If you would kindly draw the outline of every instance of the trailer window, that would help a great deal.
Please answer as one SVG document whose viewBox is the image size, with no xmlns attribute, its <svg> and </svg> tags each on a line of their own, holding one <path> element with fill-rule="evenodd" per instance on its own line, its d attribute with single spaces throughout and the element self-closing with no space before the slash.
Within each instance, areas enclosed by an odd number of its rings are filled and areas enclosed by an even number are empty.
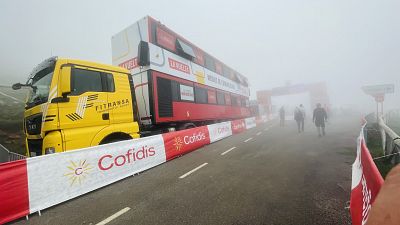
<svg viewBox="0 0 400 225">
<path fill-rule="evenodd" d="M 217 73 L 221 75 L 223 74 L 222 64 L 220 62 L 216 61 L 215 64 L 216 69 L 216 73 Z"/>
<path fill-rule="evenodd" d="M 176 48 L 176 44 L 175 46 L 176 40 L 175 42 L 176 38 L 174 36 L 169 33 L 158 27 L 157 26 L 156 32 L 157 40 L 157 44 L 160 45 L 160 46 L 172 51 L 175 52 Z"/>
<path fill-rule="evenodd" d="M 82 94 L 86 92 L 102 92 L 103 90 L 103 85 L 101 76 L 101 72 L 79 69 L 74 68 L 72 71 L 71 78 L 71 95 L 78 95 Z"/>
<path fill-rule="evenodd" d="M 157 77 L 157 89 L 158 105 L 158 109 L 159 117 L 172 117 L 173 115 L 172 94 L 172 89 L 171 80 L 162 78 L 161 77 Z"/>
<path fill-rule="evenodd" d="M 224 93 L 220 92 L 217 91 L 217 104 L 222 105 L 226 104 L 225 103 L 225 100 Z"/>
<path fill-rule="evenodd" d="M 208 89 L 201 88 L 199 87 L 195 87 L 195 99 L 196 103 L 201 103 L 206 104 L 207 102 L 208 97 L 207 90 Z"/>
<path fill-rule="evenodd" d="M 231 105 L 231 99 L 230 94 L 226 93 L 228 94 L 225 94 L 225 104 L 227 105 Z"/>
<path fill-rule="evenodd" d="M 249 101 L 247 99 L 243 98 L 241 100 L 241 106 L 244 107 L 249 107 Z"/>
<path fill-rule="evenodd" d="M 194 62 L 200 65 L 204 66 L 204 58 L 203 53 L 200 49 L 196 48 L 194 48 L 194 52 L 196 56 L 194 60 Z"/>
<path fill-rule="evenodd" d="M 237 106 L 238 105 L 237 102 L 237 97 L 232 95 L 231 98 L 231 102 L 232 106 Z"/>
<path fill-rule="evenodd" d="M 189 86 L 180 84 L 180 99 L 184 101 L 192 101 L 193 103 L 194 99 L 194 91 L 192 86 Z"/>
<path fill-rule="evenodd" d="M 180 96 L 179 84 L 178 82 L 171 80 L 171 84 L 172 98 L 173 101 L 179 101 L 180 99 L 179 94 Z"/>
<path fill-rule="evenodd" d="M 208 90 L 208 103 L 212 104 L 216 104 L 216 92 L 212 90 Z"/>
<path fill-rule="evenodd" d="M 214 72 L 216 71 L 214 59 L 208 55 L 205 55 L 205 67 L 210 70 Z"/>
<path fill-rule="evenodd" d="M 230 70 L 227 66 L 223 66 L 222 68 L 223 72 L 223 76 L 229 79 L 231 79 L 230 74 Z"/>
<path fill-rule="evenodd" d="M 191 60 L 197 56 L 195 54 L 192 47 L 179 39 L 177 39 L 176 43 L 177 41 L 176 47 L 178 51 L 179 55 L 183 56 L 183 57 L 188 59 Z"/>
</svg>

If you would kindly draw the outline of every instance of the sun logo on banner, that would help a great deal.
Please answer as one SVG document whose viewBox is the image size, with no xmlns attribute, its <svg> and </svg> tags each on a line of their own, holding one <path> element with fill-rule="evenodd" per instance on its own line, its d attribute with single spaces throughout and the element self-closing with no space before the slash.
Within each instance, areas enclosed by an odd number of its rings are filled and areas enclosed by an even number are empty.
<svg viewBox="0 0 400 225">
<path fill-rule="evenodd" d="M 68 170 L 69 170 L 68 173 L 64 174 L 65 177 L 66 175 L 69 179 L 72 187 L 75 183 L 79 183 L 79 185 L 85 180 L 87 176 L 90 172 L 89 171 L 94 168 L 92 167 L 91 167 L 89 163 L 86 162 L 86 160 L 82 161 L 81 159 L 79 162 L 80 163 L 75 163 L 75 162 L 71 160 L 69 166 L 67 166 Z"/>
<path fill-rule="evenodd" d="M 181 137 L 176 137 L 174 138 L 174 142 L 173 146 L 174 145 L 176 150 L 179 151 L 180 151 L 183 145 L 183 141 L 182 141 Z"/>
</svg>

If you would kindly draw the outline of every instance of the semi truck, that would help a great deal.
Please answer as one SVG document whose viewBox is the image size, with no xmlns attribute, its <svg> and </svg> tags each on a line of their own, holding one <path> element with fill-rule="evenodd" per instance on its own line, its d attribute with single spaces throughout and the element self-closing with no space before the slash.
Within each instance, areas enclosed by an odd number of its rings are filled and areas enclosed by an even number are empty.
<svg viewBox="0 0 400 225">
<path fill-rule="evenodd" d="M 250 117 L 248 81 L 245 77 L 152 18 L 147 16 L 112 37 L 112 56 L 113 65 L 109 65 L 81 60 L 57 57 L 47 59 L 34 68 L 25 84 L 18 83 L 13 85 L 13 89 L 28 88 L 29 92 L 25 106 L 24 121 L 24 131 L 26 135 L 26 144 L 27 156 L 35 156 L 71 150 L 178 130 L 186 129 L 217 122 Z"/>
</svg>

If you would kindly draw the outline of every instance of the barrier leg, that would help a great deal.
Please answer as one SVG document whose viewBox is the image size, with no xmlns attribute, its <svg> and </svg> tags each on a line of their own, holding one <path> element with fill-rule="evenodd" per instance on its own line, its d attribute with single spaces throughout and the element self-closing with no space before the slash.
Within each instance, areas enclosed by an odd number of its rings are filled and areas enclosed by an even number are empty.
<svg viewBox="0 0 400 225">
<path fill-rule="evenodd" d="M 39 209 L 38 214 L 40 217 L 41 215 L 41 211 Z"/>
<path fill-rule="evenodd" d="M 25 217 L 28 222 L 29 219 L 29 215 L 26 215 Z"/>
</svg>

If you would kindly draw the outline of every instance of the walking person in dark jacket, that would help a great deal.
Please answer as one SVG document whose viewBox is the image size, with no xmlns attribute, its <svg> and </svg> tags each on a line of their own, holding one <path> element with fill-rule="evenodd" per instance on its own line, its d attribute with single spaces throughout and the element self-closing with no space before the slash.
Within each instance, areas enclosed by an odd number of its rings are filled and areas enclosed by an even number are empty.
<svg viewBox="0 0 400 225">
<path fill-rule="evenodd" d="M 284 127 L 285 119 L 285 110 L 283 106 L 282 106 L 279 111 L 280 121 L 280 126 L 283 127 Z"/>
<path fill-rule="evenodd" d="M 298 128 L 298 132 L 304 132 L 304 125 L 305 113 L 304 108 L 302 104 L 300 104 L 300 106 L 295 108 L 294 114 L 294 118 L 297 123 Z"/>
<path fill-rule="evenodd" d="M 317 128 L 318 132 L 318 136 L 321 137 L 321 129 L 322 131 L 322 135 L 325 136 L 325 123 L 327 120 L 327 114 L 324 108 L 322 108 L 320 103 L 318 103 L 316 109 L 314 109 L 313 116 L 313 121 L 315 124 Z"/>
</svg>

